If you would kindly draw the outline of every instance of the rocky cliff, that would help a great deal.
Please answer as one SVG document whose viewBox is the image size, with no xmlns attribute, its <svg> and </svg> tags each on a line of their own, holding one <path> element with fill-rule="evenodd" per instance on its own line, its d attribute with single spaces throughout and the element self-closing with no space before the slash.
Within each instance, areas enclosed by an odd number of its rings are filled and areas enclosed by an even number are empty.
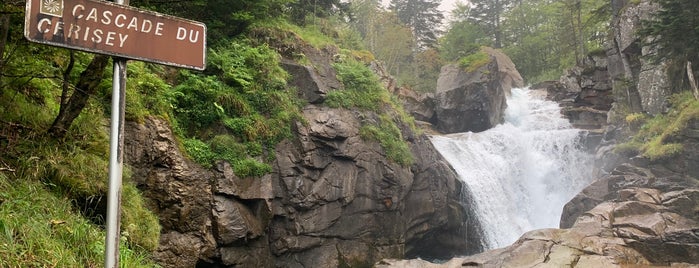
<svg viewBox="0 0 699 268">
<path fill-rule="evenodd" d="M 427 93 L 418 93 L 406 88 L 393 88 L 394 93 L 402 99 L 406 108 L 416 119 L 430 123 L 438 131 L 442 133 L 475 132 L 483 131 L 503 122 L 506 106 L 506 97 L 513 87 L 523 87 L 523 80 L 512 61 L 500 51 L 495 49 L 484 47 L 482 52 L 487 54 L 491 59 L 471 72 L 457 64 L 450 64 L 442 67 L 435 92 Z M 388 86 L 394 83 L 387 83 Z"/>
<path fill-rule="evenodd" d="M 380 120 L 375 112 L 329 108 L 322 104 L 328 91 L 343 89 L 330 64 L 336 56 L 332 48 L 317 50 L 299 41 L 295 47 L 277 47 L 285 55 L 284 66 L 293 77 L 290 83 L 299 89 L 299 95 L 310 103 L 303 108 L 304 121 L 296 124 L 293 137 L 277 144 L 273 172 L 260 178 L 239 178 L 227 162 L 219 162 L 211 171 L 201 168 L 184 157 L 166 121 L 150 117 L 142 124 L 131 122 L 127 127 L 125 158 L 133 171 L 133 178 L 150 202 L 150 207 L 160 216 L 162 228 L 161 244 L 154 256 L 163 267 L 366 267 L 383 258 L 421 257 L 426 258 L 448 258 L 461 254 L 480 251 L 480 245 L 467 242 L 476 241 L 481 229 L 462 201 L 470 196 L 448 164 L 435 150 L 425 135 L 416 134 L 406 125 L 399 125 L 401 133 L 408 143 L 415 160 L 412 165 L 404 166 L 389 160 L 379 143 L 362 139 L 359 130 L 363 122 Z M 303 53 L 313 66 L 300 65 L 290 56 Z"/>
<path fill-rule="evenodd" d="M 548 90 L 550 98 L 561 101 L 565 113 L 574 125 L 599 134 L 596 142 L 590 143 L 590 149 L 596 153 L 598 170 L 597 179 L 566 205 L 561 220 L 561 229 L 534 230 L 525 234 L 511 246 L 467 257 L 454 259 L 444 264 L 432 264 L 417 260 L 384 260 L 374 267 L 462 267 L 466 266 L 489 267 L 603 267 L 655 266 L 694 267 L 699 266 L 699 173 L 698 168 L 699 120 L 695 118 L 689 121 L 683 129 L 671 138 L 683 148 L 682 153 L 658 159 L 650 159 L 641 155 L 620 155 L 615 152 L 616 145 L 629 139 L 634 133 L 622 115 L 632 113 L 655 115 L 667 112 L 671 84 L 666 63 L 654 64 L 645 59 L 654 52 L 644 47 L 635 34 L 642 20 L 649 18 L 658 7 L 650 1 L 630 1 L 616 0 L 611 2 L 613 9 L 612 37 L 605 55 L 591 55 L 584 64 L 569 71 L 560 81 L 547 83 L 539 86 Z"/>
</svg>

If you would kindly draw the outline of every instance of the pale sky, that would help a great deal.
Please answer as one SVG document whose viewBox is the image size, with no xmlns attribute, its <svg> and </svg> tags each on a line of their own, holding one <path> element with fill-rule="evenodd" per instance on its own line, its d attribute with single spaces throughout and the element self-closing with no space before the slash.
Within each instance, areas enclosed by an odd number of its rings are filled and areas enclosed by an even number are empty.
<svg viewBox="0 0 699 268">
<path fill-rule="evenodd" d="M 454 7 L 454 6 L 457 1 L 458 0 L 442 0 L 439 9 L 444 13 L 445 19 L 449 17 L 450 10 L 451 11 Z M 390 0 L 382 0 L 382 4 L 385 6 L 389 6 Z M 447 23 L 446 19 L 443 23 Z M 464 1 L 462 0 L 462 2 L 466 2 Z"/>
<path fill-rule="evenodd" d="M 441 2 L 443 3 L 439 5 L 439 10 L 443 11 L 444 13 L 445 18 L 453 8 L 454 10 L 454 2 L 455 4 L 457 0 L 444 0 Z M 388 6 L 388 4 L 392 1 L 390 0 L 381 0 L 384 6 Z"/>
</svg>

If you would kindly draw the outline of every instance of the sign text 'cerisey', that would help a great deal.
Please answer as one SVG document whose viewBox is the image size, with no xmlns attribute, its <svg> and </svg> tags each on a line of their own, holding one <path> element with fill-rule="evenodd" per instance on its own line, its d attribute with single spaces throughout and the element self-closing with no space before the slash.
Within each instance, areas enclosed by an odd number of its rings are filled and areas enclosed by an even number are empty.
<svg viewBox="0 0 699 268">
<path fill-rule="evenodd" d="M 103 1 L 85 0 L 26 0 L 25 37 L 34 42 L 120 57 L 200 70 L 205 69 L 206 26 L 201 23 Z"/>
</svg>

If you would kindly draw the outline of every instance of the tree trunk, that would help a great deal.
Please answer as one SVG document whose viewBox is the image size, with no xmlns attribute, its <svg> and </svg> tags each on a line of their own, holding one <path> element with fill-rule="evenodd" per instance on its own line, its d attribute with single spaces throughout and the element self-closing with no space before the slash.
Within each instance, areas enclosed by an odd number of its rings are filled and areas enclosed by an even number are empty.
<svg viewBox="0 0 699 268">
<path fill-rule="evenodd" d="M 86 105 L 90 95 L 93 95 L 101 82 L 105 69 L 109 61 L 109 57 L 104 55 L 96 55 L 84 71 L 80 75 L 74 91 L 67 103 L 62 101 L 59 114 L 54 121 L 51 127 L 49 128 L 48 133 L 58 138 L 64 137 L 71 124 L 79 115 Z"/>
<path fill-rule="evenodd" d="M 9 33 L 10 19 L 10 14 L 0 14 L 0 71 L 2 71 L 4 67 L 5 61 L 5 56 L 4 54 L 7 41 Z"/>
<path fill-rule="evenodd" d="M 579 40 L 575 41 L 580 43 L 579 44 L 580 54 L 583 59 L 585 58 L 587 54 L 585 40 L 584 32 L 584 28 L 582 20 L 582 4 L 580 0 L 577 0 L 575 4 L 576 13 L 577 19 L 577 26 L 578 36 Z"/>
<path fill-rule="evenodd" d="M 695 99 L 699 100 L 699 88 L 695 79 L 693 72 L 692 64 L 691 61 L 687 61 L 687 73 L 689 80 L 690 84 L 692 88 Z"/>
<path fill-rule="evenodd" d="M 502 48 L 502 42 L 501 23 L 501 19 L 502 7 L 501 2 L 500 0 L 496 0 L 495 3 L 495 18 L 494 22 L 495 38 L 494 47 L 497 48 Z"/>
<path fill-rule="evenodd" d="M 5 49 L 7 42 L 9 34 L 10 18 L 10 14 L 0 14 L 0 73 L 4 73 L 5 59 Z M 1 76 L 0 79 L 0 95 L 3 95 L 3 90 L 4 86 L 3 81 Z"/>
</svg>

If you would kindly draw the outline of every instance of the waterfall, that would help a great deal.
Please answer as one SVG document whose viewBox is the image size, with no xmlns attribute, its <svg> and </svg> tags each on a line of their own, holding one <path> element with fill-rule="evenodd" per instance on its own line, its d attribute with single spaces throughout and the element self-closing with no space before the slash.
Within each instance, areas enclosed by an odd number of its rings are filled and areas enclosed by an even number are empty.
<svg viewBox="0 0 699 268">
<path fill-rule="evenodd" d="M 563 206 L 591 181 L 591 156 L 581 149 L 582 130 L 573 129 L 567 119 L 562 117 L 557 103 L 545 100 L 542 96 L 526 89 L 514 89 L 507 101 L 508 107 L 505 112 L 505 123 L 480 133 L 463 133 L 432 137 L 432 141 L 441 154 L 450 162 L 462 180 L 470 189 L 477 216 L 483 228 L 484 249 L 490 249 L 504 247 L 516 241 L 524 232 L 536 229 L 558 227 Z"/>
</svg>

